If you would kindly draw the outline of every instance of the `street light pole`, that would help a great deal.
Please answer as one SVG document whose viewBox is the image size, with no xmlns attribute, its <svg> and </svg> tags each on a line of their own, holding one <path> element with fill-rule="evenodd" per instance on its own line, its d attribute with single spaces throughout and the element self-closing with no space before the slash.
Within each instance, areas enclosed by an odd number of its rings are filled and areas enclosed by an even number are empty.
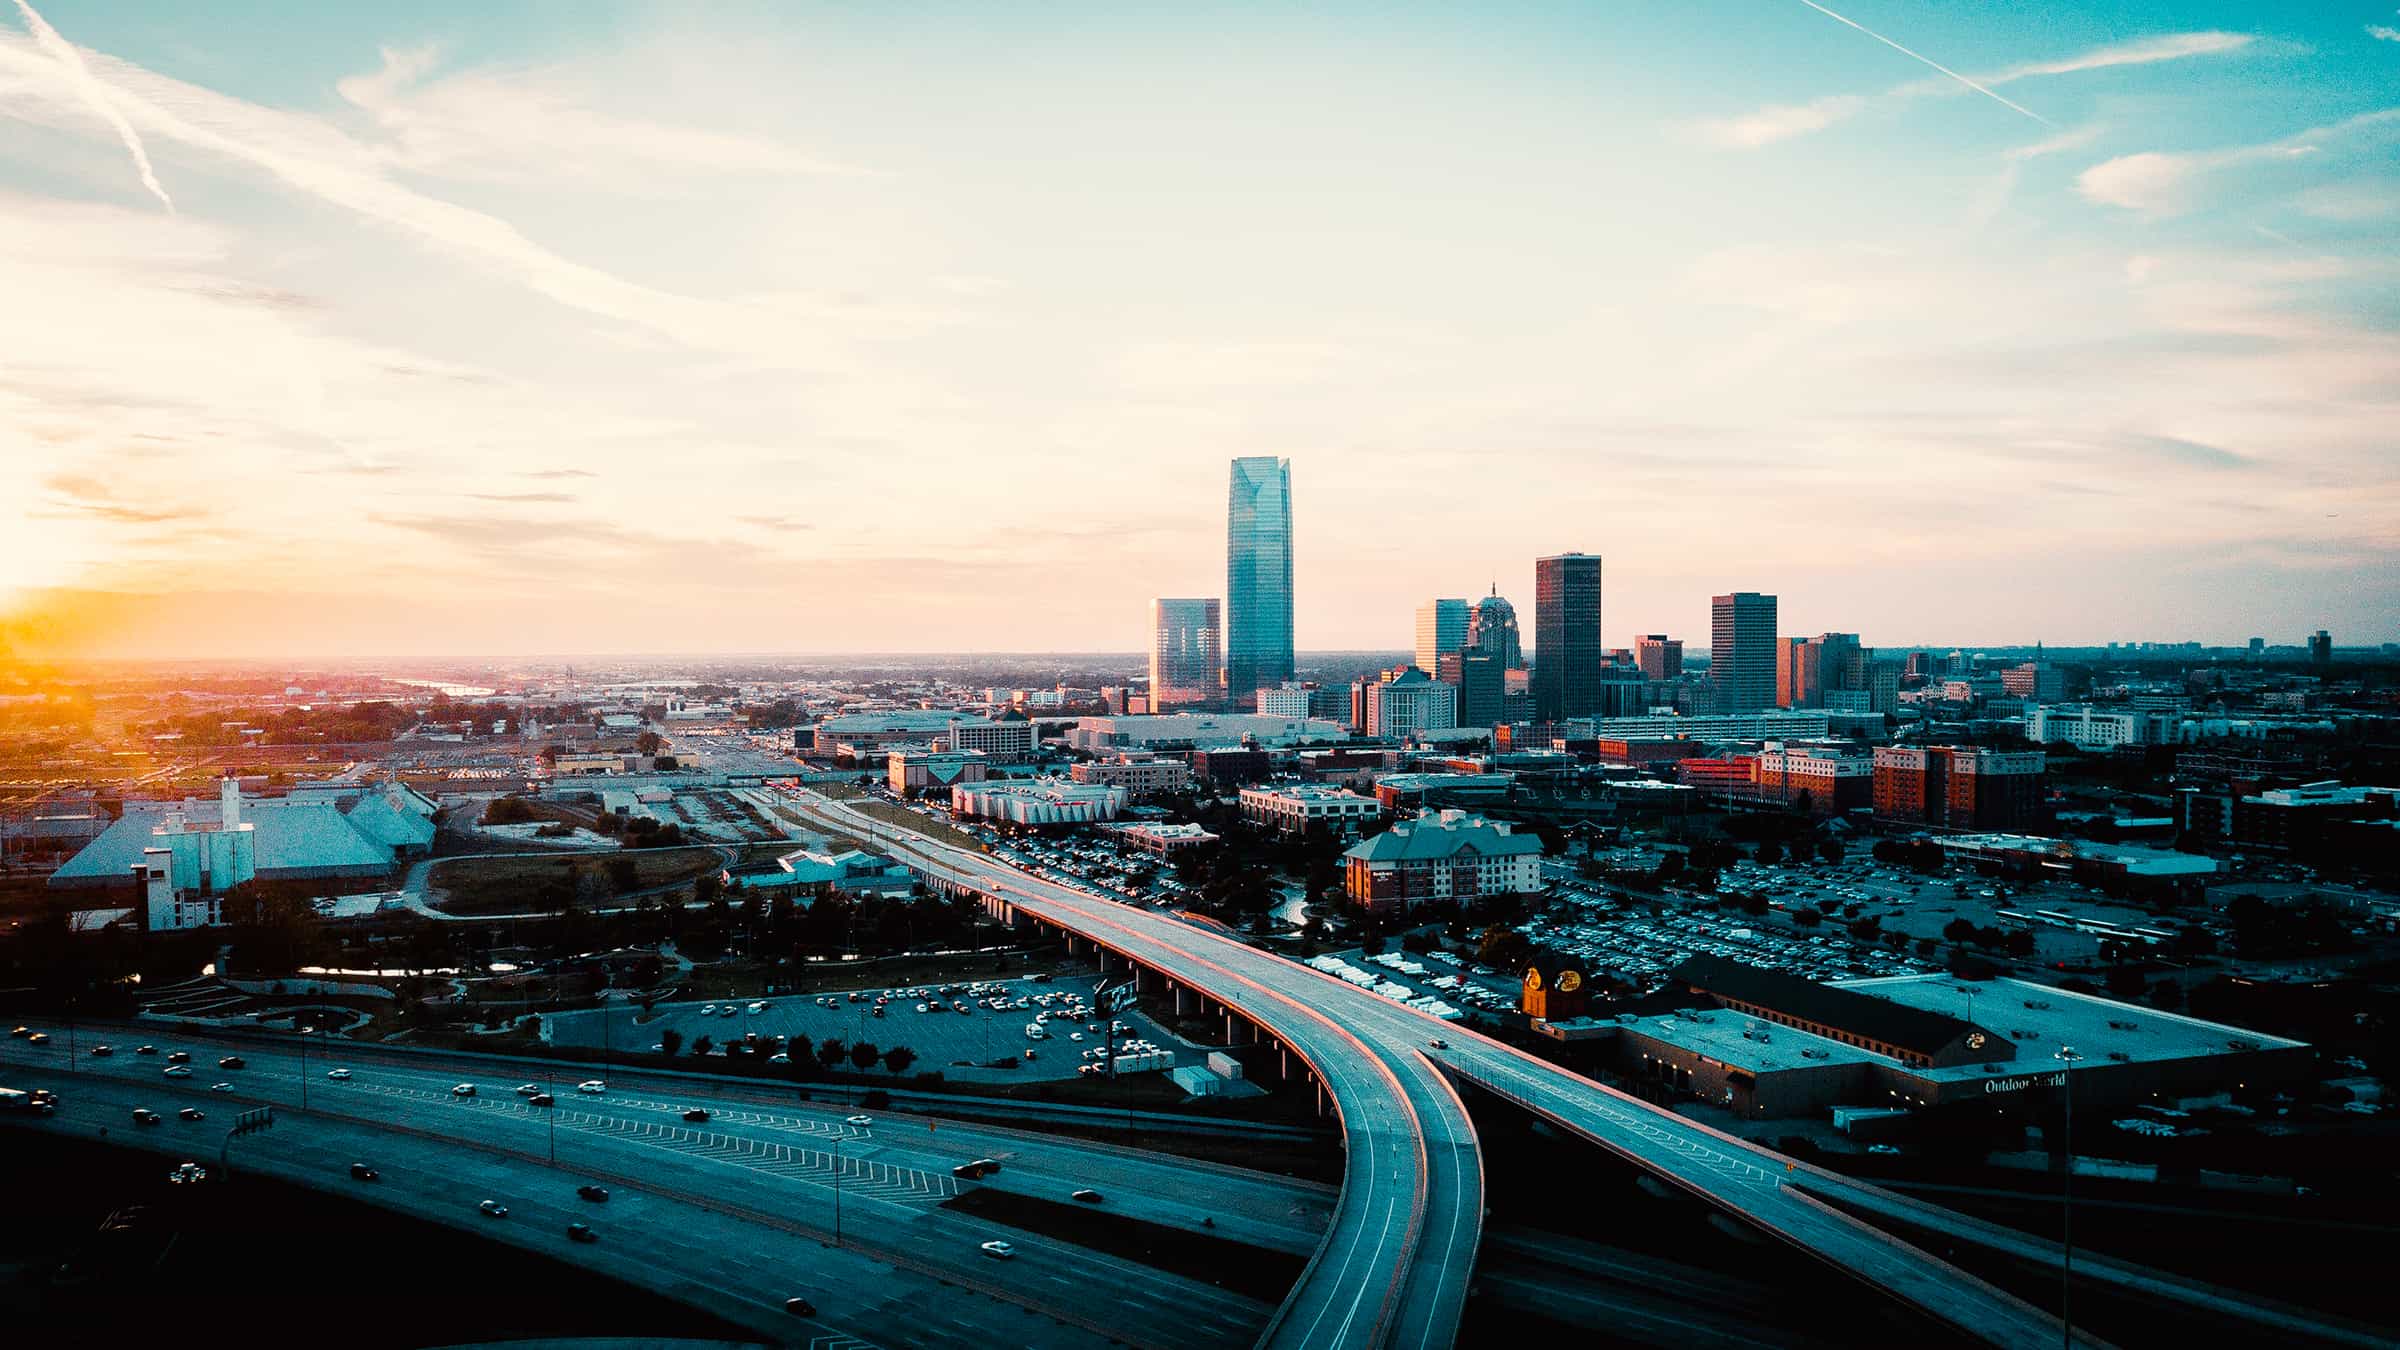
<svg viewBox="0 0 2400 1350">
<path fill-rule="evenodd" d="M 2071 1219 L 2072 1215 L 2072 1180 L 2075 1158 L 2072 1147 L 2072 1109 L 2071 1076 L 2072 1064 L 2082 1057 L 2069 1046 L 2061 1046 L 2055 1057 L 2062 1062 L 2061 1083 L 2064 1106 L 2063 1132 L 2064 1172 L 2062 1188 L 2062 1276 L 2061 1299 L 2062 1347 L 2071 1350 L 2072 1338 L 2070 1308 L 2072 1253 Z"/>
<path fill-rule="evenodd" d="M 306 1059 L 306 1054 L 310 1029 L 306 1027 L 297 1027 L 300 1047 L 300 1062 L 299 1079 L 301 1106 L 302 1111 L 308 1110 L 308 1069 Z"/>
<path fill-rule="evenodd" d="M 834 1184 L 834 1235 L 837 1248 L 842 1246 L 841 1223 L 841 1183 L 843 1168 L 843 1160 L 841 1148 L 845 1136 L 837 1135 L 834 1141 L 834 1150 L 836 1161 Z"/>
</svg>

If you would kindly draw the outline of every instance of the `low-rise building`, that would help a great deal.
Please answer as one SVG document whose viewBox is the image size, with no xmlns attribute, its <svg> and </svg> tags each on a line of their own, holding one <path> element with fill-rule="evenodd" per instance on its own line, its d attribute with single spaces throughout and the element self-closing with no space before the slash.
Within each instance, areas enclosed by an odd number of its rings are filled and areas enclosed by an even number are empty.
<svg viewBox="0 0 2400 1350">
<path fill-rule="evenodd" d="M 888 782 L 891 790 L 902 795 L 929 790 L 945 790 L 962 783 L 978 783 L 988 778 L 989 768 L 985 755 L 979 751 L 939 750 L 912 747 L 890 750 L 887 761 Z"/>
<path fill-rule="evenodd" d="M 1238 799 L 1243 818 L 1286 834 L 1319 831 L 1348 836 L 1356 834 L 1360 826 L 1379 815 L 1382 807 L 1375 800 L 1336 786 L 1320 784 L 1286 784 L 1243 788 Z"/>
<path fill-rule="evenodd" d="M 1101 784 L 1085 784 L 1056 779 L 997 781 L 954 787 L 951 797 L 952 810 L 958 814 L 1029 826 L 1089 824 L 1113 819 L 1123 812 L 1131 796 L 1125 788 Z"/>
<path fill-rule="evenodd" d="M 1121 828 L 1117 836 L 1131 847 L 1162 857 L 1170 857 L 1184 850 L 1217 842 L 1219 836 L 1196 824 L 1160 823 L 1147 822 Z"/>
<path fill-rule="evenodd" d="M 2046 758 L 2040 751 L 2006 751 L 1970 746 L 1885 746 L 1873 750 L 1873 810 L 1879 819 L 1960 829 L 2019 830 L 2045 823 L 2047 814 L 2043 792 Z"/>
<path fill-rule="evenodd" d="M 804 899 L 837 893 L 854 894 L 906 895 L 912 892 L 916 879 L 905 865 L 887 856 L 854 849 L 835 851 L 802 848 L 780 856 L 772 863 L 728 867 L 720 876 L 729 892 L 757 893 L 769 897 Z"/>
<path fill-rule="evenodd" d="M 1753 762 L 1753 784 L 1756 798 L 1798 807 L 1814 814 L 1829 815 L 1872 804 L 1874 764 L 1869 750 L 1850 741 L 1773 743 L 1766 744 Z"/>
<path fill-rule="evenodd" d="M 1494 822 L 1456 810 L 1447 810 L 1402 822 L 1351 847 L 1344 855 L 1346 891 L 1353 904 L 1372 913 L 1400 913 L 1422 903 L 1539 890 L 1541 845 L 1537 837 L 1515 834 L 1506 823 Z"/>
<path fill-rule="evenodd" d="M 1083 716 L 1066 736 L 1070 745 L 1081 752 L 1096 754 L 1133 749 L 1184 750 L 1240 746 L 1248 742 L 1263 746 L 1339 740 L 1348 733 L 1343 725 L 1309 718 L 1247 714 L 1184 714 L 1115 717 Z"/>
<path fill-rule="evenodd" d="M 1181 760 L 1161 757 L 1149 752 L 1127 752 L 1096 761 L 1077 763 L 1070 770 L 1071 780 L 1078 783 L 1111 785 L 1124 788 L 1136 799 L 1179 793 L 1188 788 L 1191 775 L 1188 766 Z"/>
</svg>

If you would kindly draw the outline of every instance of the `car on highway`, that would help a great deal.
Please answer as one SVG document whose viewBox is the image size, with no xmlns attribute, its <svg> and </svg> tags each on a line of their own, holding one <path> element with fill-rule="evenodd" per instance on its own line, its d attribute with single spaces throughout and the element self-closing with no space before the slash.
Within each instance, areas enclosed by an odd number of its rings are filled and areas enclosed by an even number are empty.
<svg viewBox="0 0 2400 1350">
<path fill-rule="evenodd" d="M 170 1065 L 162 1071 L 163 1076 L 171 1078 L 187 1078 L 192 1076 L 192 1071 L 188 1065 Z"/>
<path fill-rule="evenodd" d="M 179 1110 L 178 1119 L 189 1122 L 196 1122 L 205 1120 L 205 1114 L 197 1108 L 187 1106 Z"/>
<path fill-rule="evenodd" d="M 863 1128 L 873 1125 L 873 1117 L 865 1114 L 854 1114 L 846 1118 L 846 1123 L 853 1126 Z"/>
<path fill-rule="evenodd" d="M 567 1227 L 566 1232 L 570 1240 L 579 1243 L 592 1243 L 597 1241 L 596 1234 L 588 1225 L 580 1222 L 572 1222 Z"/>
<path fill-rule="evenodd" d="M 355 1162 L 350 1165 L 349 1174 L 354 1179 L 362 1181 L 374 1181 L 380 1178 L 376 1169 L 362 1162 Z"/>
<path fill-rule="evenodd" d="M 1434 1038 L 1428 1041 L 1429 1048 L 1437 1050 L 1447 1050 L 1450 1048 L 1449 1044 L 1445 1039 L 1439 1038 Z"/>
<path fill-rule="evenodd" d="M 50 1044 L 50 1036 L 46 1033 L 36 1032 L 26 1037 L 29 1044 L 38 1046 Z"/>
<path fill-rule="evenodd" d="M 246 1067 L 246 1061 L 238 1055 L 228 1055 L 221 1058 L 218 1062 L 218 1068 L 229 1070 L 239 1070 Z"/>
<path fill-rule="evenodd" d="M 146 1044 L 135 1047 L 135 1054 L 144 1056 L 155 1055 L 157 1051 L 155 1046 Z"/>
<path fill-rule="evenodd" d="M 233 1085 L 228 1082 L 219 1082 L 211 1085 L 209 1091 L 222 1093 L 233 1091 Z"/>
<path fill-rule="evenodd" d="M 605 1203 L 609 1198 L 609 1193 L 606 1188 L 592 1184 L 585 1184 L 577 1187 L 576 1193 L 578 1197 L 586 1201 L 598 1203 Z"/>
<path fill-rule="evenodd" d="M 515 1091 L 519 1096 L 529 1098 L 541 1094 L 543 1090 L 538 1084 L 526 1083 L 518 1086 Z"/>
<path fill-rule="evenodd" d="M 716 1005 L 712 1004 L 706 1004 L 700 1010 L 700 1015 L 706 1017 L 715 1015 L 717 1011 Z"/>
<path fill-rule="evenodd" d="M 451 1090 L 451 1096 L 463 1098 L 478 1096 L 476 1085 L 469 1083 L 461 1083 L 454 1086 Z"/>
<path fill-rule="evenodd" d="M 154 1111 L 147 1108 L 135 1108 L 132 1112 L 132 1118 L 137 1124 L 148 1125 L 154 1125 L 160 1123 L 161 1117 Z"/>
<path fill-rule="evenodd" d="M 540 1092 L 527 1099 L 528 1104 L 535 1107 L 552 1107 L 555 1103 L 555 1097 L 549 1092 Z"/>
<path fill-rule="evenodd" d="M 167 1062 L 171 1064 L 187 1064 L 191 1058 L 190 1053 L 183 1051 L 174 1051 L 167 1056 Z"/>
<path fill-rule="evenodd" d="M 711 1114 L 707 1109 L 695 1107 L 688 1109 L 682 1113 L 682 1119 L 688 1122 L 697 1123 L 704 1123 L 711 1119 Z"/>
<path fill-rule="evenodd" d="M 786 1299 L 784 1306 L 786 1313 L 798 1316 L 813 1317 L 817 1312 L 816 1306 L 809 1300 L 800 1296 Z"/>
<path fill-rule="evenodd" d="M 15 1039 L 28 1039 L 34 1034 L 28 1026 L 18 1025 L 11 1030 L 11 1037 Z"/>
<path fill-rule="evenodd" d="M 1015 1254 L 1015 1249 L 1012 1243 L 1002 1240 L 992 1240 L 980 1244 L 980 1250 L 988 1256 L 997 1259 L 1011 1259 Z"/>
<path fill-rule="evenodd" d="M 196 1163 L 187 1161 L 179 1165 L 169 1173 L 167 1179 L 170 1184 L 184 1185 L 202 1182 L 207 1178 L 207 1171 Z"/>
<path fill-rule="evenodd" d="M 326 1076 L 329 1080 L 338 1081 L 348 1081 L 353 1077 L 350 1070 L 337 1068 L 327 1072 Z"/>
<path fill-rule="evenodd" d="M 479 1211 L 487 1217 L 497 1219 L 506 1217 L 508 1213 L 507 1207 L 494 1200 L 487 1199 L 480 1202 L 478 1206 Z"/>
<path fill-rule="evenodd" d="M 1103 1198 L 1098 1191 L 1087 1188 L 1073 1191 L 1070 1197 L 1076 1201 L 1089 1204 L 1097 1204 L 1102 1203 Z"/>
<path fill-rule="evenodd" d="M 89 1053 L 91 1057 L 107 1057 L 113 1055 L 113 1047 L 106 1044 L 100 1044 L 92 1047 Z"/>
<path fill-rule="evenodd" d="M 587 1095 L 602 1095 L 606 1090 L 606 1083 L 601 1080 L 587 1080 L 578 1084 L 576 1090 L 580 1093 Z"/>
</svg>

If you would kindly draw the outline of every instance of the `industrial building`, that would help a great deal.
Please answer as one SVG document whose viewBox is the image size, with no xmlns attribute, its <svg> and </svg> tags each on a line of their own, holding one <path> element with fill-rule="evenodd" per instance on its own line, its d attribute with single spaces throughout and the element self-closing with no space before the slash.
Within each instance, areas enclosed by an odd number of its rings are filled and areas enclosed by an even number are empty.
<svg viewBox="0 0 2400 1350">
<path fill-rule="evenodd" d="M 1694 1001 L 1668 1012 L 1537 1022 L 1535 1030 L 1607 1056 L 1621 1071 L 1755 1119 L 1809 1115 L 1845 1106 L 2046 1110 L 2056 1106 L 2071 1071 L 2076 1103 L 2099 1107 L 2207 1096 L 2259 1081 L 2278 1081 L 2310 1071 L 2310 1050 L 2305 1044 L 2179 1014 L 2012 979 L 1967 982 L 1948 975 L 1903 976 L 1821 984 L 1706 956 L 1676 969 L 1675 982 Z"/>
<path fill-rule="evenodd" d="M 951 806 L 954 813 L 1031 826 L 1087 824 L 1115 819 L 1127 805 L 1131 794 L 1122 787 L 1049 779 L 958 785 L 951 792 Z"/>
<path fill-rule="evenodd" d="M 944 791 L 959 784 L 983 782 L 990 774 L 986 756 L 981 751 L 935 750 L 919 747 L 892 748 L 887 757 L 887 775 L 890 788 L 900 794 L 936 789 Z"/>
</svg>

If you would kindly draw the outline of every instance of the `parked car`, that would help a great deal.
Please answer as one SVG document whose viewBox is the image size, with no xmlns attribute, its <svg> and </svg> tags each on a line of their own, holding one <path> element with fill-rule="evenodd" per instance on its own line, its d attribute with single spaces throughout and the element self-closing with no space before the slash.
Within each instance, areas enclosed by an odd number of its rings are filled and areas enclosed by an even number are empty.
<svg viewBox="0 0 2400 1350">
<path fill-rule="evenodd" d="M 207 1176 L 206 1170 L 196 1163 L 187 1161 L 179 1165 L 170 1172 L 167 1178 L 169 1183 L 183 1185 L 196 1184 L 205 1180 Z"/>
<path fill-rule="evenodd" d="M 980 1250 L 988 1256 L 998 1259 L 1010 1259 L 1016 1254 L 1012 1243 L 1002 1240 L 992 1240 L 980 1244 Z"/>
<path fill-rule="evenodd" d="M 228 1082 L 219 1082 L 211 1085 L 209 1091 L 219 1093 L 230 1093 L 233 1089 L 233 1085 Z"/>
<path fill-rule="evenodd" d="M 192 1071 L 188 1065 L 170 1065 L 162 1071 L 163 1076 L 171 1078 L 187 1078 L 192 1076 Z"/>
<path fill-rule="evenodd" d="M 461 1083 L 454 1086 L 451 1090 L 451 1096 L 462 1098 L 476 1097 L 477 1093 L 476 1085 L 469 1083 Z"/>
<path fill-rule="evenodd" d="M 538 1084 L 526 1083 L 518 1086 L 515 1090 L 519 1096 L 529 1098 L 541 1094 L 543 1090 Z"/>
<path fill-rule="evenodd" d="M 707 1109 L 694 1107 L 683 1112 L 682 1118 L 687 1122 L 704 1123 L 711 1119 L 711 1114 Z"/>
<path fill-rule="evenodd" d="M 349 1081 L 352 1077 L 352 1072 L 344 1068 L 337 1068 L 326 1073 L 327 1079 L 335 1081 Z"/>
<path fill-rule="evenodd" d="M 576 1193 L 578 1197 L 588 1202 L 603 1203 L 609 1199 L 609 1192 L 603 1187 L 591 1183 L 578 1186 Z"/>
<path fill-rule="evenodd" d="M 863 1128 L 873 1125 L 873 1117 L 865 1114 L 855 1114 L 846 1118 L 846 1123 L 853 1126 Z"/>
<path fill-rule="evenodd" d="M 587 1080 L 577 1085 L 577 1092 L 587 1095 L 600 1095 L 606 1091 L 606 1084 L 601 1080 Z"/>
<path fill-rule="evenodd" d="M 479 1203 L 478 1210 L 487 1217 L 497 1219 L 506 1217 L 508 1213 L 507 1207 L 496 1201 L 487 1199 Z"/>
<path fill-rule="evenodd" d="M 588 1225 L 580 1222 L 573 1222 L 568 1225 L 566 1231 L 570 1240 L 580 1243 L 589 1243 L 596 1242 L 596 1234 Z"/>
<path fill-rule="evenodd" d="M 552 1094 L 542 1091 L 527 1099 L 529 1105 L 537 1107 L 548 1107 L 553 1106 L 555 1100 Z"/>
</svg>

